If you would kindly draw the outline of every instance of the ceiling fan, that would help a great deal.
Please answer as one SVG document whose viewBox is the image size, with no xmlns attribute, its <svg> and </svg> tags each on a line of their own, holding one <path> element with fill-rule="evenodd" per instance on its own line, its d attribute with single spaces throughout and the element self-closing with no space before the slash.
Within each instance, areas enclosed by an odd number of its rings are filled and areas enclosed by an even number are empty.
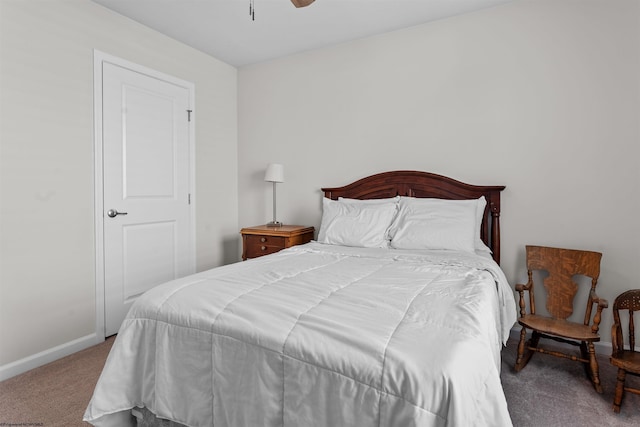
<svg viewBox="0 0 640 427">
<path fill-rule="evenodd" d="M 291 1 L 296 8 L 306 7 L 307 6 L 314 2 L 316 0 L 291 0 Z"/>
<path fill-rule="evenodd" d="M 314 2 L 316 0 L 291 0 L 292 4 L 297 8 L 300 8 L 308 6 Z M 249 0 L 249 14 L 250 16 L 252 21 L 255 21 L 255 13 L 254 0 Z"/>
</svg>

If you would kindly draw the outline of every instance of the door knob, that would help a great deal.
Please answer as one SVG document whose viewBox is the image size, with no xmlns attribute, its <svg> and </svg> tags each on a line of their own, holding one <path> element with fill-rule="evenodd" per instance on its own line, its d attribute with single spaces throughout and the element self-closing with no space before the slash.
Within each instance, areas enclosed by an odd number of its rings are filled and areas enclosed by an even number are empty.
<svg viewBox="0 0 640 427">
<path fill-rule="evenodd" d="M 129 213 L 125 212 L 118 212 L 117 210 L 111 209 L 107 211 L 107 216 L 111 217 L 112 218 L 116 217 L 118 215 L 126 215 Z"/>
</svg>

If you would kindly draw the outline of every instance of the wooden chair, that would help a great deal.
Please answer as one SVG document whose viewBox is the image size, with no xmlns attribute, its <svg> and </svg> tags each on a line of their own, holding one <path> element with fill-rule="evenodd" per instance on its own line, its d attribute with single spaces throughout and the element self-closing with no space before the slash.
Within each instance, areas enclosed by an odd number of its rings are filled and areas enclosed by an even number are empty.
<svg viewBox="0 0 640 427">
<path fill-rule="evenodd" d="M 598 364 L 595 354 L 594 342 L 601 340 L 598 333 L 602 310 L 608 306 L 608 301 L 598 297 L 595 290 L 600 271 L 600 262 L 602 254 L 597 252 L 534 246 L 526 246 L 528 277 L 528 284 L 518 284 L 515 288 L 519 293 L 520 318 L 518 322 L 522 327 L 514 371 L 519 372 L 527 364 L 535 351 L 584 363 L 586 372 L 597 392 L 602 394 Z M 583 324 L 566 320 L 574 311 L 574 301 L 579 285 L 572 280 L 574 275 L 581 275 L 591 277 L 591 288 L 586 305 Z M 551 316 L 544 316 L 536 314 L 534 291 L 533 270 L 546 270 L 549 274 L 543 281 L 547 296 L 546 307 Z M 539 347 L 539 338 L 547 338 L 580 347 L 581 357 L 574 355 Z M 530 313 L 526 313 L 524 291 L 528 292 Z M 531 338 L 525 343 L 527 328 L 532 330 Z M 592 309 L 595 303 L 596 311 L 592 319 Z"/>
<path fill-rule="evenodd" d="M 613 307 L 614 322 L 611 333 L 613 350 L 610 360 L 611 364 L 618 367 L 617 383 L 614 397 L 613 410 L 620 413 L 620 407 L 624 392 L 628 391 L 636 394 L 640 394 L 640 389 L 629 387 L 625 387 L 625 378 L 627 373 L 640 377 L 640 352 L 635 351 L 634 311 L 640 311 L 640 289 L 625 291 L 615 299 Z M 629 324 L 628 323 L 629 345 L 629 349 L 625 351 L 624 347 L 623 330 L 620 318 L 620 311 L 628 310 Z"/>
</svg>

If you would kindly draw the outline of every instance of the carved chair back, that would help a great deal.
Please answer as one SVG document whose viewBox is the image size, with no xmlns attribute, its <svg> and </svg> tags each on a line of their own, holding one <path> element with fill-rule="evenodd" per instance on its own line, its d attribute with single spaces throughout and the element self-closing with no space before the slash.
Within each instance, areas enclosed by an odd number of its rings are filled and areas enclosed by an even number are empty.
<svg viewBox="0 0 640 427">
<path fill-rule="evenodd" d="M 640 311 L 640 289 L 636 289 L 627 291 L 619 295 L 615 300 L 613 307 L 614 324 L 612 327 L 612 334 L 613 356 L 617 355 L 624 350 L 624 344 L 623 327 L 620 316 L 620 311 L 628 311 L 629 320 L 628 329 L 628 342 L 630 351 L 634 351 L 635 345 L 634 311 Z"/>
<path fill-rule="evenodd" d="M 627 374 L 631 374 L 635 376 L 640 376 L 640 352 L 635 352 L 635 341 L 634 312 L 640 311 L 640 289 L 636 289 L 627 291 L 621 294 L 615 299 L 613 307 L 614 322 L 611 333 L 612 339 L 612 354 L 610 360 L 611 364 L 618 368 L 616 387 L 614 397 L 613 408 L 614 412 L 620 412 L 622 400 L 625 392 L 629 392 L 640 395 L 640 388 L 629 386 L 625 386 L 625 382 Z M 620 314 L 621 311 L 628 311 L 628 349 L 625 349 L 624 342 L 623 327 Z"/>
<path fill-rule="evenodd" d="M 537 246 L 526 246 L 527 264 L 529 283 L 533 284 L 533 270 L 546 270 L 549 275 L 542 281 L 547 294 L 546 305 L 547 310 L 554 319 L 567 319 L 573 312 L 574 299 L 578 290 L 578 285 L 572 278 L 577 275 L 582 275 L 591 278 L 591 288 L 586 307 L 584 324 L 588 325 L 590 321 L 594 295 L 600 272 L 600 263 L 602 254 L 598 252 Z M 535 315 L 535 301 L 533 297 L 533 292 L 530 292 L 530 312 Z"/>
</svg>

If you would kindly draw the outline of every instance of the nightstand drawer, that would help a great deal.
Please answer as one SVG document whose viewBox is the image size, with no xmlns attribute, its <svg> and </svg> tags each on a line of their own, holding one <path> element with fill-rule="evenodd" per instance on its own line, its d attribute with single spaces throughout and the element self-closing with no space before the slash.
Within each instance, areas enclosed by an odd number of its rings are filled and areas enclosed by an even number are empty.
<svg viewBox="0 0 640 427">
<path fill-rule="evenodd" d="M 265 255 L 275 253 L 283 249 L 283 247 L 281 246 L 249 245 L 246 249 L 246 254 L 245 254 L 247 258 L 254 258 Z"/>
<path fill-rule="evenodd" d="M 285 238 L 277 236 L 253 235 L 247 235 L 245 243 L 246 245 L 246 258 L 253 258 L 277 252 L 285 247 Z"/>
<path fill-rule="evenodd" d="M 271 247 L 273 246 L 277 247 L 281 249 L 285 247 L 285 237 L 276 236 L 258 235 L 246 235 L 246 243 L 251 247 L 256 247 L 267 246 Z"/>
</svg>

